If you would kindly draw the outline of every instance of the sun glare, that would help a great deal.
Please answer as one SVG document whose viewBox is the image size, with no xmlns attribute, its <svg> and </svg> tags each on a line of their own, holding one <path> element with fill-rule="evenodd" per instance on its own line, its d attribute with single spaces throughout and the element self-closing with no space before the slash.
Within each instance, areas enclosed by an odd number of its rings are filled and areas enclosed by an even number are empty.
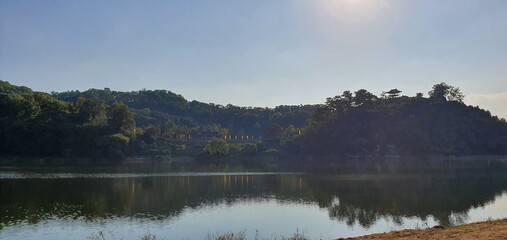
<svg viewBox="0 0 507 240">
<path fill-rule="evenodd" d="M 329 17 L 335 20 L 346 23 L 363 23 L 372 20 L 376 19 L 388 6 L 386 2 L 382 0 L 319 0 L 316 1 L 323 12 Z"/>
</svg>

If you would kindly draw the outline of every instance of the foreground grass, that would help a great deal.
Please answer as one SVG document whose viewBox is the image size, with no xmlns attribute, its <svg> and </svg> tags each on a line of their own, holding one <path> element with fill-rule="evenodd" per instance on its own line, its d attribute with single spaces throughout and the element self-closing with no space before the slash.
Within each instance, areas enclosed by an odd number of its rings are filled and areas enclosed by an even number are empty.
<svg viewBox="0 0 507 240">
<path fill-rule="evenodd" d="M 88 237 L 87 240 L 117 240 L 114 236 L 113 234 L 108 234 L 101 231 L 96 234 L 94 234 Z M 154 235 L 152 234 L 145 234 L 138 239 L 141 240 L 161 240 Z M 123 239 L 118 239 L 121 240 Z"/>
<path fill-rule="evenodd" d="M 211 240 L 247 240 L 246 236 L 244 231 L 241 231 L 237 233 L 229 233 L 212 235 L 210 234 L 204 239 Z M 260 237 L 258 233 L 256 235 L 254 239 L 257 240 L 270 240 L 268 239 L 277 240 L 309 240 L 309 238 L 302 233 L 296 232 L 291 237 L 269 238 Z M 101 231 L 88 237 L 87 240 L 124 240 L 122 239 L 116 239 L 113 234 L 105 233 Z M 170 240 L 166 238 L 159 238 L 152 234 L 146 234 L 139 237 L 139 240 Z"/>
<path fill-rule="evenodd" d="M 465 240 L 495 240 L 502 239 L 507 240 L 507 218 L 505 219 L 495 220 L 491 220 L 452 227 L 448 228 L 436 227 L 426 229 L 404 230 L 385 233 L 375 234 L 357 237 L 345 238 L 340 238 L 337 240 L 417 240 L 415 239 L 442 240 L 456 239 Z M 211 235 L 211 234 L 204 238 L 208 240 L 247 240 L 244 230 L 237 233 L 230 233 Z M 256 240 L 273 239 L 271 240 L 307 240 L 312 239 L 296 231 L 291 237 L 276 237 L 268 238 L 260 237 L 258 233 L 254 238 Z M 111 234 L 105 234 L 102 232 L 89 237 L 88 240 L 123 240 L 114 238 Z M 168 240 L 171 238 L 160 238 L 150 234 L 146 234 L 139 237 L 139 240 Z"/>
</svg>

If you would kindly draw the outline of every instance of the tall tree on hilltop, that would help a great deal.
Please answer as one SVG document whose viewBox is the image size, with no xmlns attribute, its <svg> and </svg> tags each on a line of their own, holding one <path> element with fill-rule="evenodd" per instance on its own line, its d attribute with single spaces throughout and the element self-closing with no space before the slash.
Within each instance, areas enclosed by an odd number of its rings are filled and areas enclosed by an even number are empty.
<svg viewBox="0 0 507 240">
<path fill-rule="evenodd" d="M 454 101 L 458 102 L 463 103 L 464 96 L 460 89 L 458 87 L 454 87 L 445 83 L 446 82 L 441 82 L 441 83 L 434 85 L 429 93 L 430 98 L 441 102 L 448 100 L 449 101 Z"/>
</svg>

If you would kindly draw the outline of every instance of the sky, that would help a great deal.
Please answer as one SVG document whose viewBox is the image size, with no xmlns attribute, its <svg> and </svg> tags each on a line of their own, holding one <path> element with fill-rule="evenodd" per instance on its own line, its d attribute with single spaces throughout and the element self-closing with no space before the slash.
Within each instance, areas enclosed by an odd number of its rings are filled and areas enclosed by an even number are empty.
<svg viewBox="0 0 507 240">
<path fill-rule="evenodd" d="M 393 88 L 400 89 L 405 95 L 412 96 L 421 91 L 426 95 L 434 84 L 445 82 L 463 90 L 466 104 L 477 105 L 507 119 L 507 1 L 501 0 L 291 0 L 257 0 L 253 1 L 209 0 L 146 1 L 122 0 L 0 0 L 0 79 L 41 91 L 86 90 L 90 88 L 107 88 L 124 91 L 147 89 L 166 89 L 182 95 L 188 100 L 245 106 L 273 106 L 285 104 L 306 104 L 323 103 L 327 97 L 338 95 L 347 90 L 367 89 L 377 95 Z"/>
</svg>

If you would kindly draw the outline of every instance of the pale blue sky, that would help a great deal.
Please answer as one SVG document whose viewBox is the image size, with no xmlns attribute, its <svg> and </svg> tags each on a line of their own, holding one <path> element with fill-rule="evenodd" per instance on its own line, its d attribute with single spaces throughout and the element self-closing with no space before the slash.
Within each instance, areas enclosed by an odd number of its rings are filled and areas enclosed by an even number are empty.
<svg viewBox="0 0 507 240">
<path fill-rule="evenodd" d="M 42 91 L 82 90 L 109 87 L 116 90 L 165 89 L 181 94 L 190 100 L 247 106 L 273 106 L 283 104 L 322 103 L 326 97 L 337 95 L 346 90 L 367 89 L 377 94 L 396 87 L 409 96 L 419 92 L 427 93 L 433 84 L 444 81 L 463 90 L 470 104 L 479 104 L 497 114 L 507 118 L 507 1 L 470 0 L 397 0 L 275 0 L 236 1 L 224 0 L 137 1 L 69 0 L 0 0 L 0 79 Z"/>
</svg>

